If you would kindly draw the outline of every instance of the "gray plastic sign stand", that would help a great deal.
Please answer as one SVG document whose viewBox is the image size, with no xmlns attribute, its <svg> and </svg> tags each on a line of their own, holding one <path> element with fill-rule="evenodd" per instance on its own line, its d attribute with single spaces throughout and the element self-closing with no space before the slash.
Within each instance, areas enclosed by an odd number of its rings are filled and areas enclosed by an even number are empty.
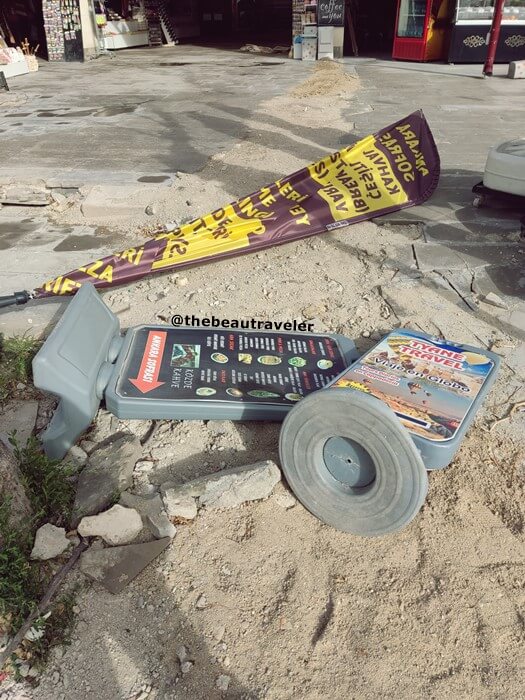
<svg viewBox="0 0 525 700">
<path fill-rule="evenodd" d="M 427 473 L 422 459 L 408 432 L 400 424 L 394 412 L 384 403 L 365 393 L 345 388 L 318 392 L 303 399 L 285 419 L 280 436 L 280 459 L 285 476 L 294 493 L 304 506 L 325 523 L 344 531 L 363 536 L 377 536 L 401 530 L 414 518 L 424 502 L 428 486 Z"/>
<path fill-rule="evenodd" d="M 93 285 L 84 284 L 70 302 L 68 308 L 33 361 L 34 385 L 59 397 L 59 406 L 42 440 L 47 455 L 58 460 L 90 425 L 102 400 L 116 417 L 130 419 L 179 419 L 282 420 L 302 396 L 322 388 L 335 378 L 358 357 L 353 341 L 338 335 L 300 334 L 205 328 L 175 328 L 166 325 L 133 327 L 121 338 L 118 319 L 104 304 Z"/>
<path fill-rule="evenodd" d="M 443 468 L 451 462 L 496 376 L 500 360 L 494 353 L 467 345 L 461 345 L 407 329 L 401 328 L 392 331 L 348 368 L 325 389 L 306 397 L 286 417 L 280 435 L 280 459 L 285 476 L 295 494 L 307 509 L 323 521 L 341 530 L 364 536 L 376 536 L 399 531 L 413 519 L 423 503 L 427 488 L 426 470 Z"/>
</svg>

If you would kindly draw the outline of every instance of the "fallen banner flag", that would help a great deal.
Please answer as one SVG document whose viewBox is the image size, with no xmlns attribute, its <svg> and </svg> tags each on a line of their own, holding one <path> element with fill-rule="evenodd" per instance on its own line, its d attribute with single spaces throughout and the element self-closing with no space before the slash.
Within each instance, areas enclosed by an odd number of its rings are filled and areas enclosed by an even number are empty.
<svg viewBox="0 0 525 700">
<path fill-rule="evenodd" d="M 289 242 L 386 214 L 404 208 L 422 203 L 432 195 L 438 183 L 440 170 L 439 157 L 432 134 L 422 112 L 417 111 L 353 145 L 331 154 L 245 197 L 170 231 L 160 234 L 138 246 L 107 256 L 52 279 L 31 292 L 19 292 L 0 299 L 0 307 L 24 303 L 31 299 L 74 294 L 83 283 L 89 281 L 99 288 L 106 288 L 136 280 L 150 273 L 166 271 L 250 252 Z"/>
</svg>

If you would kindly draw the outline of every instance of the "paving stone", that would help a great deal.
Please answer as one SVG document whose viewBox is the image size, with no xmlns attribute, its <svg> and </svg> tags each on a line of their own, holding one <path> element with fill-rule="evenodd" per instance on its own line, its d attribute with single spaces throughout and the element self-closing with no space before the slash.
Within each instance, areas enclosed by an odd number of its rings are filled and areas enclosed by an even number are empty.
<svg viewBox="0 0 525 700">
<path fill-rule="evenodd" d="M 142 449 L 139 440 L 133 435 L 117 434 L 114 439 L 110 439 L 91 453 L 88 462 L 79 477 L 73 510 L 72 527 L 76 527 L 82 517 L 95 514 L 108 507 L 115 498 L 115 494 L 119 494 L 130 487 L 133 482 L 133 469 L 141 454 Z"/>
<path fill-rule="evenodd" d="M 71 543 L 65 536 L 65 529 L 57 527 L 48 523 L 39 528 L 36 533 L 34 544 L 30 557 L 36 560 L 46 560 L 54 558 L 60 555 L 69 547 Z"/>
<path fill-rule="evenodd" d="M 152 542 L 113 547 L 97 550 L 90 549 L 82 554 L 80 560 L 80 570 L 90 578 L 104 585 L 106 589 L 115 594 L 120 592 L 132 580 L 169 545 L 171 539 L 167 537 Z"/>
<path fill-rule="evenodd" d="M 477 294 L 483 296 L 493 293 L 511 300 L 524 302 L 525 298 L 525 268 L 492 265 L 475 271 L 474 277 L 472 285 L 473 291 Z"/>
<path fill-rule="evenodd" d="M 427 242 L 439 243 L 443 242 L 460 244 L 465 243 L 497 243 L 501 245 L 507 243 L 515 243 L 520 235 L 520 223 L 516 217 L 508 219 L 471 220 L 465 221 L 452 220 L 448 221 L 442 220 L 438 223 L 426 223 L 424 227 L 424 235 Z"/>
<path fill-rule="evenodd" d="M 0 439 L 12 450 L 14 449 L 8 441 L 8 437 L 16 429 L 16 438 L 19 445 L 24 448 L 35 427 L 38 411 L 38 401 L 10 401 L 0 414 Z"/>
<path fill-rule="evenodd" d="M 130 217 L 142 215 L 154 197 L 154 192 L 146 187 L 134 187 L 127 185 L 113 185 L 106 184 L 92 186 L 81 205 L 81 210 L 86 219 Z"/>
<path fill-rule="evenodd" d="M 418 268 L 423 271 L 446 269 L 451 270 L 461 269 L 467 267 L 473 269 L 481 267 L 494 265 L 517 266 L 523 264 L 523 256 L 520 252 L 521 248 L 518 244 L 505 246 L 485 244 L 459 245 L 415 242 L 413 246 Z"/>
</svg>

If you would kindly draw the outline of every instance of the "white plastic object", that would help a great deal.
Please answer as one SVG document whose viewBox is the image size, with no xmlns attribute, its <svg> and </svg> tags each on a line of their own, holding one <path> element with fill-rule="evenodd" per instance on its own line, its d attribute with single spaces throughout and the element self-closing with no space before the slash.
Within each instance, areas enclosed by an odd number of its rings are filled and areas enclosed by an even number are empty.
<svg viewBox="0 0 525 700">
<path fill-rule="evenodd" d="M 525 138 L 518 138 L 504 143 L 491 149 L 488 155 L 484 173 L 483 184 L 488 188 L 506 193 L 525 197 Z"/>
</svg>

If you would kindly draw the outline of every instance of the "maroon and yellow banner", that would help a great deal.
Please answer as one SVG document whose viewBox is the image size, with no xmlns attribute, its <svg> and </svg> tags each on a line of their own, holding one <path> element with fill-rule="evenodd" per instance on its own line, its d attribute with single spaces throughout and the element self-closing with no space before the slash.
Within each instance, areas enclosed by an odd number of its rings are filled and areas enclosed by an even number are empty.
<svg viewBox="0 0 525 700">
<path fill-rule="evenodd" d="M 338 151 L 252 194 L 169 232 L 161 234 L 139 246 L 107 256 L 49 281 L 33 293 L 35 298 L 72 294 L 87 280 L 101 289 L 141 278 L 150 272 L 165 271 L 249 252 L 292 241 L 375 217 L 424 202 L 435 191 L 440 171 L 439 157 L 431 132 L 422 112 L 418 111 L 347 148 Z"/>
</svg>

